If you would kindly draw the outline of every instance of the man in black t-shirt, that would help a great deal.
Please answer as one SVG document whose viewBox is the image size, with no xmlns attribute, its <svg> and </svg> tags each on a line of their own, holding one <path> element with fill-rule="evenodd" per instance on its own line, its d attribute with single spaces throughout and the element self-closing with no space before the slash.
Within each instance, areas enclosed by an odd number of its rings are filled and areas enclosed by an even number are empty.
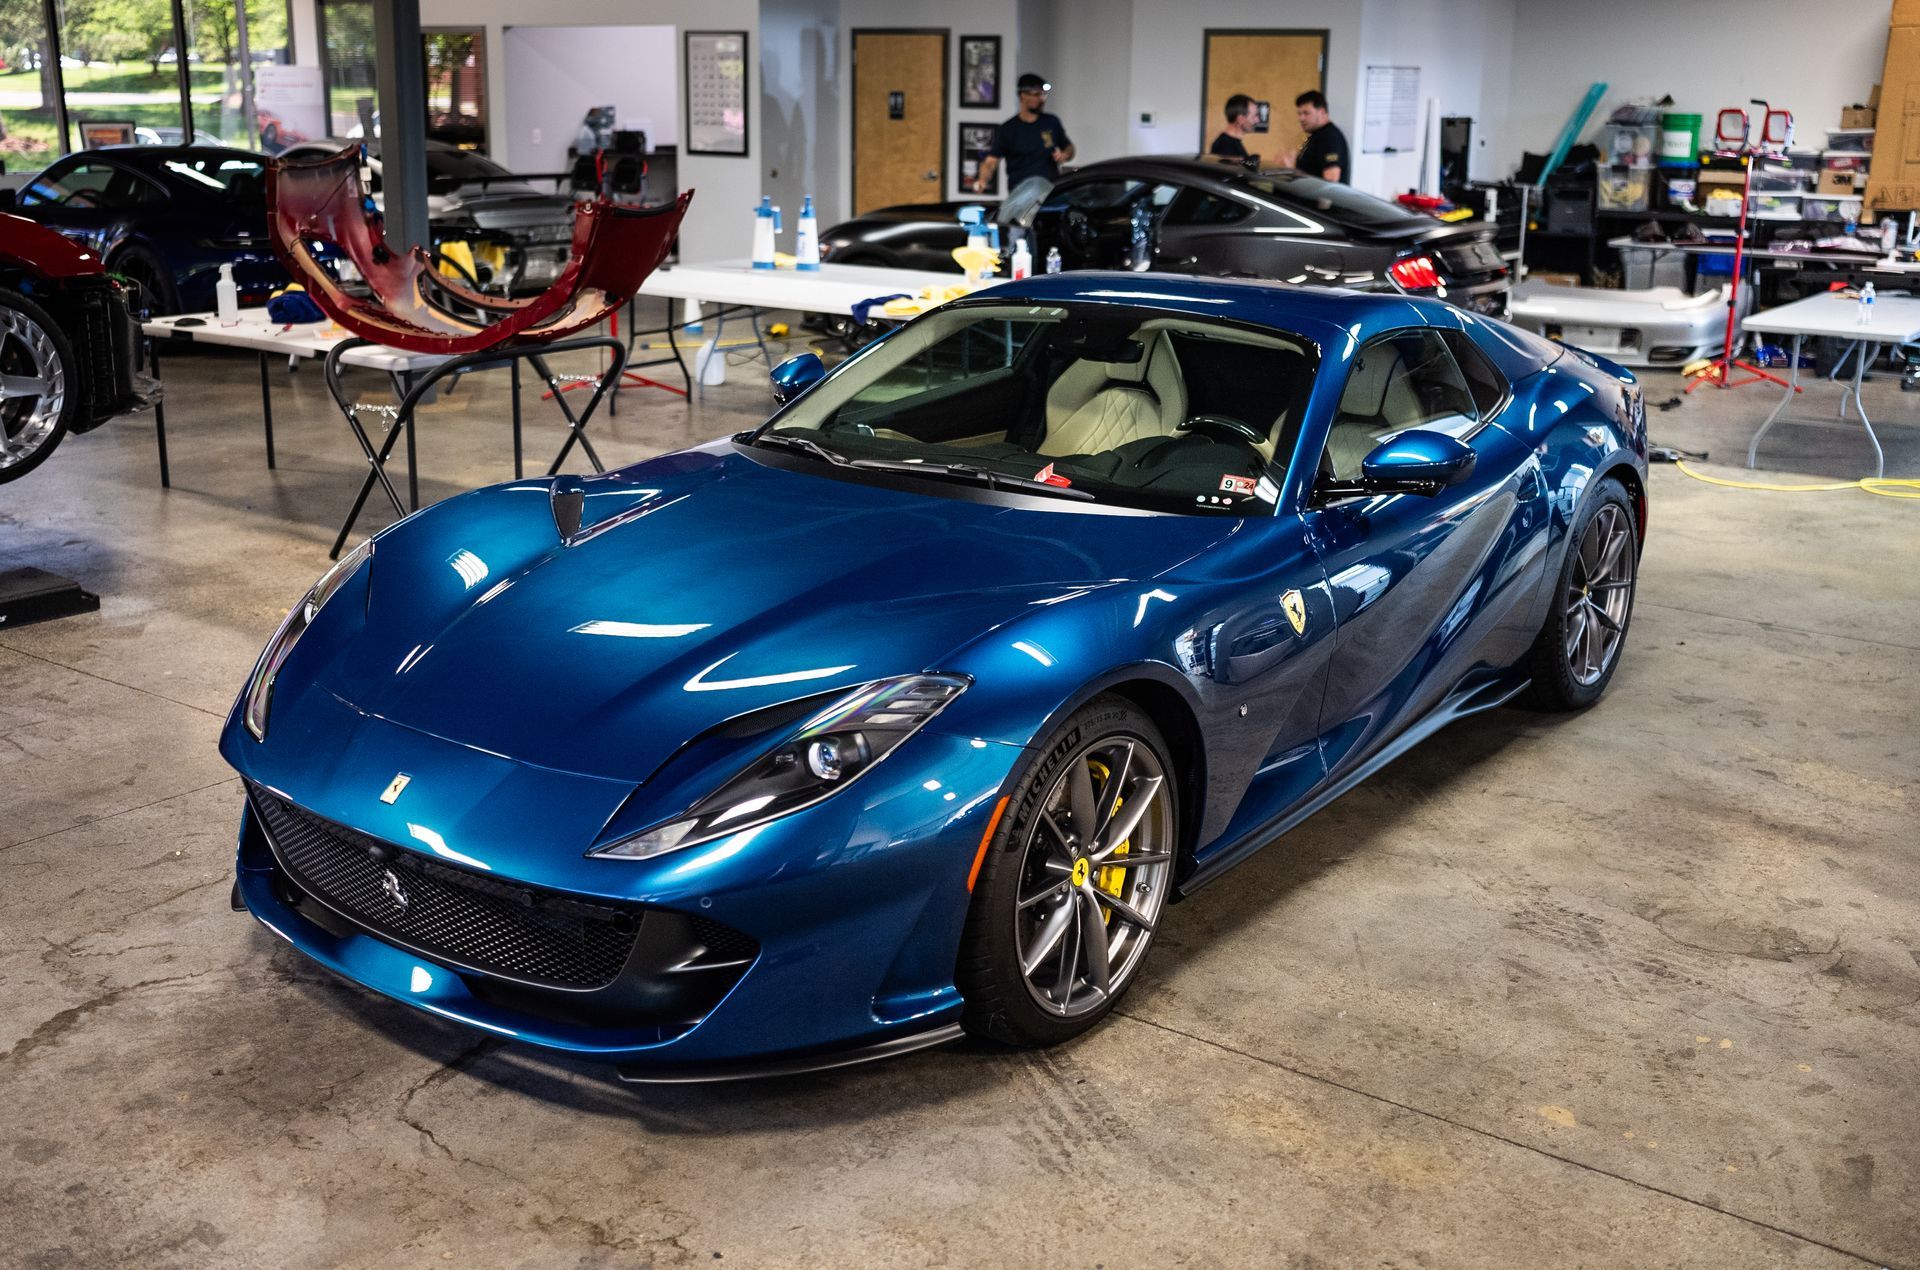
<svg viewBox="0 0 1920 1270">
<path fill-rule="evenodd" d="M 1348 143 L 1340 129 L 1330 122 L 1325 95 L 1314 89 L 1299 95 L 1296 99 L 1296 112 L 1301 127 L 1307 134 L 1307 141 L 1291 165 L 1298 171 L 1330 181 L 1350 183 L 1347 178 L 1351 170 Z"/>
<path fill-rule="evenodd" d="M 1009 191 L 1018 186 L 1022 181 L 1037 176 L 1053 181 L 1058 178 L 1061 164 L 1071 161 L 1076 151 L 1059 118 L 1043 111 L 1050 86 L 1040 75 L 1028 73 L 1018 78 L 1019 112 L 999 125 L 987 157 L 982 163 L 973 187 L 976 193 L 991 193 L 995 171 L 1003 160 L 1008 168 Z"/>
<path fill-rule="evenodd" d="M 1226 128 L 1212 141 L 1209 151 L 1210 155 L 1244 159 L 1250 157 L 1242 139 L 1249 133 L 1254 104 L 1253 99 L 1245 94 L 1234 94 L 1225 103 Z"/>
</svg>

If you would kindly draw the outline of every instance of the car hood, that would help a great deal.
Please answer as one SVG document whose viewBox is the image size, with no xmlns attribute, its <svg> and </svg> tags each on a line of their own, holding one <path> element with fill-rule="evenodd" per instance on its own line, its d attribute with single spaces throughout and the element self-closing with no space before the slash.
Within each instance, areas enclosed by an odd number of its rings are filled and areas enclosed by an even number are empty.
<svg viewBox="0 0 1920 1270">
<path fill-rule="evenodd" d="M 768 464 L 722 442 L 581 482 L 584 529 L 563 546 L 555 529 L 548 481 L 519 482 L 455 499 L 393 528 L 375 544 L 365 625 L 316 672 L 319 685 L 362 710 L 436 736 L 545 767 L 640 782 L 690 738 L 743 713 L 889 676 L 939 668 L 954 651 L 1068 590 L 1156 576 L 1229 535 L 1235 522 L 1196 517 L 1105 514 L 1027 496 L 986 502 L 929 492 L 951 487 L 885 488 L 853 482 Z"/>
</svg>

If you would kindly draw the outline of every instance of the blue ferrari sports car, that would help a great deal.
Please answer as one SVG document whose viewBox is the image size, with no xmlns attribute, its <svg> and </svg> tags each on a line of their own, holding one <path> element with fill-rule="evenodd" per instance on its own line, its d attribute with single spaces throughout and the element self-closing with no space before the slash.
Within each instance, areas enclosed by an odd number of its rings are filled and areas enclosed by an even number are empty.
<svg viewBox="0 0 1920 1270">
<path fill-rule="evenodd" d="M 1434 300 L 1155 275 L 1067 273 L 998 286 L 931 311 L 827 372 L 808 354 L 775 372 L 783 407 L 761 428 L 602 475 L 520 480 L 459 496 L 407 518 L 345 555 L 289 613 L 242 691 L 221 744 L 247 785 L 234 902 L 311 958 L 377 992 L 490 1033 L 615 1064 L 632 1081 L 704 1080 L 836 1066 L 975 1035 L 1024 1046 L 1057 1043 L 1093 1027 L 1137 978 L 1170 902 L 1193 893 L 1440 727 L 1528 691 L 1541 709 L 1578 710 L 1602 694 L 1621 661 L 1647 518 L 1642 390 L 1622 368 Z"/>
</svg>

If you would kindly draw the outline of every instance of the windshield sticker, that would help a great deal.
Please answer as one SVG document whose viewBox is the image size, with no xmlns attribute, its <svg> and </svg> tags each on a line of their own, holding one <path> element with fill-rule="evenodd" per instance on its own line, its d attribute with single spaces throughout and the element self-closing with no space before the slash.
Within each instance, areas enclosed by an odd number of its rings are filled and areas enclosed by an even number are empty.
<svg viewBox="0 0 1920 1270">
<path fill-rule="evenodd" d="M 1070 487 L 1072 483 L 1070 479 L 1062 475 L 1056 474 L 1054 464 L 1050 463 L 1034 475 L 1033 480 L 1050 485 L 1062 487 Z"/>
<path fill-rule="evenodd" d="M 1232 494 L 1247 496 L 1254 494 L 1256 487 L 1256 480 L 1250 477 L 1234 475 L 1223 475 L 1220 480 L 1219 489 L 1224 492 Z"/>
</svg>

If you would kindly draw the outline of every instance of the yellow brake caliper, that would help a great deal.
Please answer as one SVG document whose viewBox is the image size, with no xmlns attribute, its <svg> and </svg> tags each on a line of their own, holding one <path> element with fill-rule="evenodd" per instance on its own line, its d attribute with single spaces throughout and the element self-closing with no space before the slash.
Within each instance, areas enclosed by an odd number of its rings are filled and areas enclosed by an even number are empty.
<svg viewBox="0 0 1920 1270">
<path fill-rule="evenodd" d="M 1097 889 L 1117 898 L 1122 896 L 1126 871 L 1117 867 L 1102 866 L 1093 881 Z M 1089 768 L 1096 779 L 1104 784 L 1110 775 L 1110 769 L 1096 759 L 1089 759 Z M 1115 856 L 1124 855 L 1130 851 L 1130 839 L 1120 845 L 1111 853 Z M 1116 796 L 1113 807 L 1109 811 L 1109 815 L 1117 814 L 1125 799 Z M 1104 916 L 1107 923 L 1111 923 L 1112 909 L 1104 909 Z"/>
</svg>

